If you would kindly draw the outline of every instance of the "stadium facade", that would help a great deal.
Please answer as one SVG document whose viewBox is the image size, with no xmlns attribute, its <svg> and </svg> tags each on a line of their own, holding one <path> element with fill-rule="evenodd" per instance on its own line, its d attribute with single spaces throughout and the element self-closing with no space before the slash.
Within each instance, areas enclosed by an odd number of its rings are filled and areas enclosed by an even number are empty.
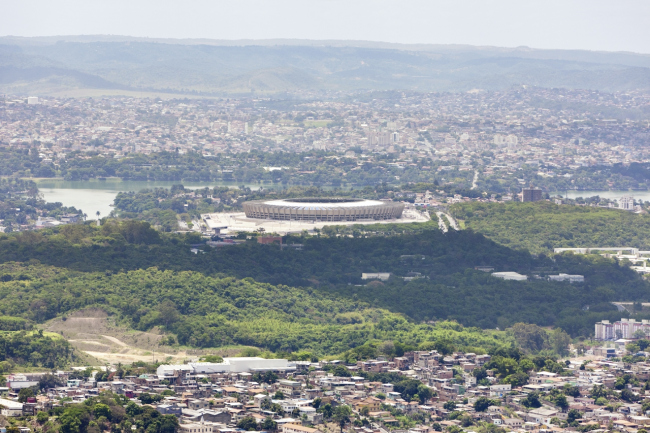
<svg viewBox="0 0 650 433">
<path fill-rule="evenodd" d="M 387 220 L 400 218 L 405 204 L 387 201 L 331 197 L 333 198 L 302 198 L 271 200 L 263 200 L 244 202 L 243 207 L 247 218 L 271 220 L 320 221 L 326 222 L 372 220 Z"/>
</svg>

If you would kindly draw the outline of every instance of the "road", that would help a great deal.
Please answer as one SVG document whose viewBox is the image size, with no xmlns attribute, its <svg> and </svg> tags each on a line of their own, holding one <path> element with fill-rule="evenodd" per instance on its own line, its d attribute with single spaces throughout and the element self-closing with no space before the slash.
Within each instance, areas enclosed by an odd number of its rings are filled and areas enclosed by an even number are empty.
<svg viewBox="0 0 650 433">
<path fill-rule="evenodd" d="M 457 222 L 452 216 L 447 213 L 437 211 L 436 214 L 438 216 L 439 228 L 443 233 L 447 233 L 448 229 L 447 225 L 442 217 L 445 216 L 450 225 L 454 230 L 458 231 L 460 230 L 459 226 Z"/>
<path fill-rule="evenodd" d="M 633 302 L 629 302 L 625 301 L 627 302 L 612 302 L 613 305 L 616 306 L 619 312 L 623 312 L 634 313 L 634 311 Z M 650 307 L 650 303 L 644 302 L 645 303 L 641 303 L 642 307 L 646 308 Z"/>
<path fill-rule="evenodd" d="M 445 215 L 451 226 L 454 230 L 459 231 L 460 229 L 460 228 L 457 222 L 452 216 L 447 213 L 443 213 L 443 215 Z"/>
<path fill-rule="evenodd" d="M 128 345 L 120 340 L 114 337 L 105 335 L 101 335 L 105 338 L 118 345 L 122 347 L 128 347 Z"/>
<path fill-rule="evenodd" d="M 444 233 L 448 232 L 448 228 L 442 217 L 443 214 L 444 216 L 443 212 L 436 212 L 436 214 L 438 218 L 439 225 L 439 229 Z"/>
</svg>

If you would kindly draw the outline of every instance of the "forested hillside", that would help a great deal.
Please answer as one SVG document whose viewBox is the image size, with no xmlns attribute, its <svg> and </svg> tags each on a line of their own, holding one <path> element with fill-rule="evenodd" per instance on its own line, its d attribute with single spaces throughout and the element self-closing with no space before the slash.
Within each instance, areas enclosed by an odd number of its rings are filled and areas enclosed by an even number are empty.
<svg viewBox="0 0 650 433">
<path fill-rule="evenodd" d="M 56 202 L 52 203 L 47 203 L 40 195 L 35 182 L 29 180 L 10 178 L 2 178 L 0 181 L 0 226 L 2 226 L 4 232 L 10 232 L 14 229 L 19 228 L 21 224 L 26 224 L 29 220 L 34 221 L 41 217 L 55 217 L 67 213 L 78 213 L 79 211 L 72 207 L 65 207 L 60 203 Z M 0 150 L 0 161 L 4 157 Z"/>
<path fill-rule="evenodd" d="M 526 250 L 532 253 L 548 253 L 559 247 L 633 247 L 648 250 L 650 246 L 650 216 L 637 214 L 615 209 L 582 206 L 558 205 L 545 201 L 532 203 L 486 203 L 472 202 L 456 204 L 451 207 L 451 212 L 458 220 L 464 220 L 466 228 L 482 234 L 500 244 L 519 250 Z"/>
<path fill-rule="evenodd" d="M 162 271 L 154 268 L 124 272 L 81 273 L 40 265 L 26 266 L 8 262 L 0 267 L 3 281 L 0 285 L 0 313 L 15 316 L 23 315 L 38 323 L 83 307 L 99 307 L 116 314 L 134 328 L 144 330 L 157 326 L 175 334 L 180 344 L 203 347 L 214 347 L 233 343 L 251 345 L 274 351 L 310 350 L 319 354 L 338 354 L 372 340 L 390 340 L 415 346 L 452 332 L 430 326 L 410 323 L 402 317 L 382 309 L 373 308 L 366 302 L 328 295 L 308 288 L 304 289 L 255 282 L 251 279 L 240 280 L 229 277 L 210 277 L 197 272 Z M 456 341 L 462 345 L 487 347 L 504 342 L 496 339 L 488 332 L 473 332 Z"/>
<path fill-rule="evenodd" d="M 40 331 L 28 332 L 23 330 L 10 332 L 6 331 L 0 331 L 0 382 L 2 382 L 1 374 L 10 371 L 16 364 L 25 367 L 37 367 L 49 369 L 63 368 L 79 358 L 67 341 L 56 335 L 47 335 Z"/>
<path fill-rule="evenodd" d="M 466 326 L 502 329 L 519 321 L 546 326 L 558 325 L 574 336 L 591 334 L 595 320 L 621 318 L 610 301 L 644 301 L 650 299 L 650 285 L 630 269 L 606 258 L 577 256 L 535 257 L 497 244 L 470 230 L 443 234 L 437 230 L 425 230 L 420 233 L 362 238 L 342 237 L 305 237 L 286 240 L 304 244 L 304 250 L 281 249 L 276 245 L 259 245 L 254 239 L 241 245 L 215 249 L 205 246 L 200 254 L 189 253 L 192 237 L 162 234 L 150 228 L 147 223 L 106 221 L 100 229 L 90 225 L 72 225 L 54 230 L 0 236 L 0 262 L 23 262 L 33 266 L 13 265 L 4 268 L 0 314 L 19 315 L 40 322 L 74 309 L 103 305 L 120 313 L 132 325 L 146 330 L 168 317 L 179 317 L 178 322 L 162 324 L 178 335 L 180 342 L 204 346 L 226 341 L 261 345 L 278 350 L 309 348 L 334 354 L 350 344 L 357 345 L 369 338 L 397 338 L 418 343 L 422 329 L 380 309 L 403 314 L 412 322 L 453 319 Z M 490 266 L 499 271 L 517 271 L 531 276 L 527 282 L 504 281 L 477 270 L 475 266 Z M 585 275 L 584 285 L 546 281 L 545 275 L 561 272 Z M 367 282 L 361 279 L 362 272 L 391 272 L 391 280 Z M 166 301 L 175 307 L 173 316 L 162 314 L 160 308 Z M 382 328 L 385 316 L 395 321 Z M 406 282 L 405 276 L 420 277 Z"/>
</svg>

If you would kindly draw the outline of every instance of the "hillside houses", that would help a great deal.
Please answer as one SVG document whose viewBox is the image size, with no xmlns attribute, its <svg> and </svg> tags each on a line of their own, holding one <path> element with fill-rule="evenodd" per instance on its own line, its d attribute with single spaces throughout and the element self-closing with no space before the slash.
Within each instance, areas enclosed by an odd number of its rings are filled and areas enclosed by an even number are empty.
<svg viewBox="0 0 650 433">
<path fill-rule="evenodd" d="M 15 401 L 20 383 L 35 383 L 39 374 L 27 374 L 12 382 L 17 387 L 8 389 L 2 415 L 14 417 L 30 414 L 59 405 L 62 399 L 80 402 L 104 392 L 120 394 L 137 403 L 151 405 L 162 415 L 174 415 L 179 419 L 179 433 L 231 433 L 244 422 L 275 427 L 278 431 L 290 433 L 313 433 L 325 430 L 336 406 L 349 405 L 355 421 L 345 427 L 359 433 L 381 433 L 400 428 L 405 419 L 419 420 L 408 431 L 422 433 L 480 423 L 488 423 L 515 432 L 572 430 L 567 424 L 598 426 L 633 433 L 650 424 L 643 402 L 650 396 L 644 383 L 650 376 L 650 362 L 629 363 L 603 358 L 587 363 L 568 363 L 561 373 L 541 370 L 528 372 L 526 383 L 515 385 L 503 381 L 497 371 L 487 368 L 493 365 L 491 356 L 459 352 L 443 354 L 433 350 L 408 352 L 399 357 L 366 360 L 347 365 L 340 362 L 292 362 L 285 360 L 262 360 L 258 358 L 230 358 L 219 364 L 199 363 L 160 366 L 156 374 L 116 377 L 106 383 L 89 380 L 67 380 L 65 386 L 45 390 L 38 398 L 23 404 Z M 615 406 L 605 404 L 591 395 L 598 388 Z M 561 405 L 553 398 L 560 392 L 567 401 Z M 424 391 L 428 398 L 418 399 L 414 393 Z M 531 398 L 539 402 L 538 407 L 528 406 Z M 59 372 L 60 379 L 67 379 L 67 373 Z M 419 390 L 407 391 L 408 386 L 415 386 Z"/>
</svg>

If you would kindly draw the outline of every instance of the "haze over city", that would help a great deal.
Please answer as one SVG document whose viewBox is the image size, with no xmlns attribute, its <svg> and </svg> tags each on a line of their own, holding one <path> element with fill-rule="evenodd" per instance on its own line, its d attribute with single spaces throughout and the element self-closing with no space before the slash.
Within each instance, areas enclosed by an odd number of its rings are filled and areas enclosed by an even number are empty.
<svg viewBox="0 0 650 433">
<path fill-rule="evenodd" d="M 608 1 L 604 0 L 542 1 L 491 0 L 487 1 L 369 0 L 346 1 L 340 0 L 259 0 L 225 1 L 198 0 L 187 3 L 149 0 L 129 1 L 99 1 L 65 0 L 53 2 L 45 0 L 28 0 L 17 2 L 5 2 L 0 20 L 0 34 L 11 36 L 114 35 L 154 38 L 239 40 L 290 39 L 375 41 L 405 44 L 458 44 L 507 47 L 524 46 L 547 49 L 577 49 L 650 53 L 650 31 L 645 24 L 650 12 L 649 2 L 641 0 Z"/>
</svg>

